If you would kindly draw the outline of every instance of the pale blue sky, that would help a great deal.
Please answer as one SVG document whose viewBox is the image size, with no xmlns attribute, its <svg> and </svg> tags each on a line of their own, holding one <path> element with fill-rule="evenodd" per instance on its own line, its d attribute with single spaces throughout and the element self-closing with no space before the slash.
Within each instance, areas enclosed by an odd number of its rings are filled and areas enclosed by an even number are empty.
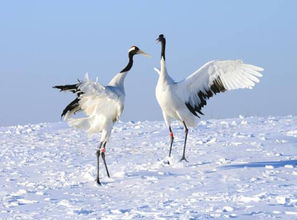
<svg viewBox="0 0 297 220">
<path fill-rule="evenodd" d="M 75 97 L 71 94 L 61 93 L 51 88 L 55 84 L 73 83 L 87 72 L 94 78 L 98 76 L 100 82 L 105 84 L 127 64 L 127 52 L 130 46 L 135 45 L 152 55 L 150 59 L 140 56 L 135 57 L 135 63 L 126 80 L 126 104 L 122 120 L 162 120 L 162 115 L 155 98 L 155 86 L 158 77 L 153 70 L 153 66 L 159 66 L 160 46 L 154 41 L 161 32 L 167 37 L 167 62 L 168 70 L 172 77 L 178 81 L 190 74 L 207 61 L 215 59 L 242 59 L 246 62 L 264 67 L 264 79 L 252 90 L 242 90 L 221 94 L 209 100 L 207 105 L 203 110 L 205 118 L 215 118 L 236 117 L 240 114 L 245 115 L 284 115 L 297 113 L 296 72 L 297 54 L 297 1 L 256 0 L 252 1 L 175 1 L 171 0 L 123 1 L 27 1 L 0 1 L 0 70 L 1 80 L 0 93 L 2 98 L 0 112 L 0 126 L 31 123 L 60 121 L 61 110 Z"/>
</svg>

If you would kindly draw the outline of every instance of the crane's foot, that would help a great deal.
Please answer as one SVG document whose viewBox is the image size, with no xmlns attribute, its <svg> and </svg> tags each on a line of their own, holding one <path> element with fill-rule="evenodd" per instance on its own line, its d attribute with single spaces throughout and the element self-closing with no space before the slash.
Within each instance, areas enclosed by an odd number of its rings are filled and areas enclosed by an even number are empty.
<svg viewBox="0 0 297 220">
<path fill-rule="evenodd" d="M 186 161 L 184 162 L 189 162 L 185 157 L 184 155 L 180 160 L 179 162 Z"/>
<path fill-rule="evenodd" d="M 99 179 L 100 178 L 96 178 L 96 181 L 98 185 L 101 185 L 101 183 Z"/>
<path fill-rule="evenodd" d="M 170 165 L 170 164 L 169 160 L 165 161 L 164 160 L 164 164 L 169 165 Z"/>
<path fill-rule="evenodd" d="M 163 159 L 163 164 L 170 165 L 170 164 L 174 164 L 173 158 L 170 156 L 167 157 Z"/>
</svg>

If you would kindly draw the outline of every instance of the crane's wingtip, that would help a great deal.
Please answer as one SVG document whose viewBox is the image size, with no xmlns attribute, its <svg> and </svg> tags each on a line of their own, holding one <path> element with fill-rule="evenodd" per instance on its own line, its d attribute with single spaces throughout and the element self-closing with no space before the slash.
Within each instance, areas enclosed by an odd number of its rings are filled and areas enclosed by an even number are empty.
<svg viewBox="0 0 297 220">
<path fill-rule="evenodd" d="M 263 67 L 255 66 L 254 67 L 255 70 L 260 72 L 264 71 L 264 68 Z"/>
<path fill-rule="evenodd" d="M 52 86 L 52 88 L 57 89 L 61 90 L 59 91 L 61 92 L 62 91 L 61 86 Z"/>
<path fill-rule="evenodd" d="M 158 68 L 154 67 L 153 69 L 159 74 L 160 74 L 160 70 Z"/>
<path fill-rule="evenodd" d="M 86 72 L 84 78 L 85 81 L 89 81 L 89 76 L 88 72 Z"/>
</svg>

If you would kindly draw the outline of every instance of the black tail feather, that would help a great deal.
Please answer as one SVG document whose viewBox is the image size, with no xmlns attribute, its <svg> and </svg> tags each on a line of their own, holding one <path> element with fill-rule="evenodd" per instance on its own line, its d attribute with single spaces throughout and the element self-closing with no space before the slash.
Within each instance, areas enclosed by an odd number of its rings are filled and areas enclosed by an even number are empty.
<svg viewBox="0 0 297 220">
<path fill-rule="evenodd" d="M 60 91 L 70 91 L 74 93 L 78 92 L 79 91 L 78 86 L 79 88 L 79 83 L 75 84 L 67 85 L 61 85 L 53 86 L 53 88 L 60 89 Z"/>
<path fill-rule="evenodd" d="M 74 111 L 73 112 L 73 113 L 77 113 L 76 112 L 81 110 L 80 106 L 79 105 L 79 98 L 76 98 L 76 99 L 71 102 L 71 103 L 67 105 L 65 109 L 63 111 L 61 115 L 61 117 L 65 116 L 67 113 L 68 112 Z"/>
</svg>

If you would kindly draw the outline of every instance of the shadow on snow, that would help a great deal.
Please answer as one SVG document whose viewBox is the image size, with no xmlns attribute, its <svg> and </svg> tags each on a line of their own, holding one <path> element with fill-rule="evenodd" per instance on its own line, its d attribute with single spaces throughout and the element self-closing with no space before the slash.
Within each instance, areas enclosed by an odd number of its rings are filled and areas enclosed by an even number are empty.
<svg viewBox="0 0 297 220">
<path fill-rule="evenodd" d="M 296 166 L 297 164 L 297 160 L 286 160 L 282 161 L 272 161 L 258 162 L 254 162 L 239 164 L 230 165 L 222 166 L 221 168 L 229 169 L 236 168 L 256 168 L 268 166 L 273 166 L 275 168 L 284 167 L 286 165 L 291 165 Z"/>
</svg>

